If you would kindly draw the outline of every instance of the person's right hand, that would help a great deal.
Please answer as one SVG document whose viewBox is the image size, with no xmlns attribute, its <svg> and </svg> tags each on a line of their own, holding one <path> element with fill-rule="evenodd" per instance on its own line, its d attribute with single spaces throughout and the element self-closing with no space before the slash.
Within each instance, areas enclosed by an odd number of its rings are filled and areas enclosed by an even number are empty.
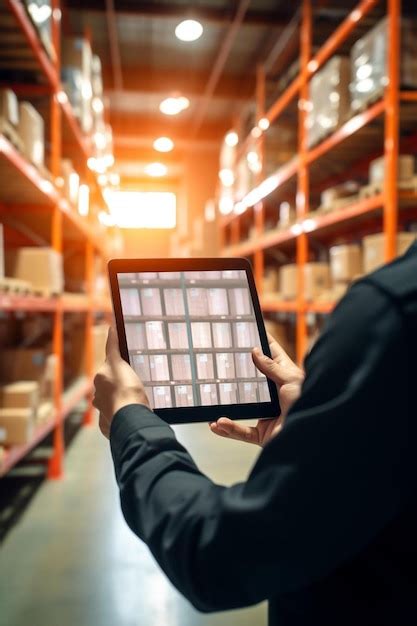
<svg viewBox="0 0 417 626">
<path fill-rule="evenodd" d="M 281 410 L 281 415 L 275 419 L 265 419 L 259 420 L 256 426 L 246 426 L 224 417 L 219 418 L 216 422 L 211 422 L 209 426 L 212 432 L 220 436 L 264 446 L 281 430 L 283 422 L 292 404 L 298 399 L 304 379 L 304 372 L 294 363 L 276 340 L 268 333 L 268 340 L 272 358 L 265 355 L 257 348 L 252 351 L 252 358 L 257 368 L 277 385 Z"/>
</svg>

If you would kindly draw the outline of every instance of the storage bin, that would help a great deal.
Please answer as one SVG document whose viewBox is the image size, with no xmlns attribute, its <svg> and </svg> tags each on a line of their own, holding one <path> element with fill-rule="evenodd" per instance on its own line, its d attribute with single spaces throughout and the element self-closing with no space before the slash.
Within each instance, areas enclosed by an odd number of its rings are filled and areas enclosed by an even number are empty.
<svg viewBox="0 0 417 626">
<path fill-rule="evenodd" d="M 208 306 L 207 289 L 199 288 L 187 288 L 187 297 L 189 316 L 208 316 Z"/>
<path fill-rule="evenodd" d="M 175 399 L 175 406 L 178 407 L 194 406 L 193 391 L 191 385 L 180 385 L 174 387 Z"/>
<path fill-rule="evenodd" d="M 200 392 L 201 404 L 202 406 L 211 405 L 215 405 L 219 404 L 218 397 L 217 388 L 216 384 L 202 384 L 199 388 Z"/>
<path fill-rule="evenodd" d="M 147 343 L 145 333 L 145 327 L 143 323 L 126 323 L 125 325 L 127 345 L 129 350 L 141 350 L 146 349 Z"/>
<path fill-rule="evenodd" d="M 141 316 L 141 311 L 139 295 L 139 290 L 132 288 L 124 288 L 120 290 L 123 315 L 126 316 Z"/>
<path fill-rule="evenodd" d="M 222 288 L 209 288 L 208 291 L 208 307 L 209 315 L 218 316 L 225 315 L 229 315 L 229 307 L 228 303 L 227 290 Z"/>
<path fill-rule="evenodd" d="M 220 353 L 216 355 L 217 378 L 222 379 L 235 379 L 235 367 L 234 362 L 233 353 Z"/>
<path fill-rule="evenodd" d="M 163 322 L 159 321 L 150 321 L 145 323 L 146 330 L 146 334 L 148 349 L 166 349 L 166 343 L 164 331 L 164 326 Z"/>
<path fill-rule="evenodd" d="M 153 388 L 154 404 L 154 409 L 163 408 L 172 408 L 171 387 L 169 386 L 156 386 Z"/>
<path fill-rule="evenodd" d="M 210 380 L 214 379 L 214 371 L 213 354 L 197 354 L 196 357 L 197 371 L 197 375 L 199 380 Z"/>
<path fill-rule="evenodd" d="M 186 323 L 180 322 L 176 323 L 168 323 L 169 343 L 171 349 L 187 349 L 188 345 L 187 332 Z"/>
<path fill-rule="evenodd" d="M 182 289 L 171 288 L 163 289 L 165 308 L 165 314 L 168 316 L 181 316 L 185 315 L 184 301 L 184 297 Z"/>
<path fill-rule="evenodd" d="M 151 380 L 155 382 L 161 382 L 170 380 L 170 376 L 168 362 L 168 357 L 165 355 L 150 355 L 149 359 Z"/>
<path fill-rule="evenodd" d="M 237 378 L 256 378 L 256 369 L 252 359 L 252 356 L 250 352 L 241 352 L 239 353 L 235 353 L 235 357 L 236 373 Z"/>
<path fill-rule="evenodd" d="M 205 348 L 212 347 L 211 332 L 210 327 L 210 323 L 206 322 L 194 322 L 191 324 L 192 334 L 192 339 L 194 348 Z"/>
<path fill-rule="evenodd" d="M 233 404 L 237 403 L 237 383 L 220 383 L 219 386 L 219 394 L 220 404 Z"/>
<path fill-rule="evenodd" d="M 151 379 L 149 356 L 140 354 L 141 355 L 134 355 L 132 358 L 132 366 L 135 371 L 141 380 L 144 382 L 150 381 Z"/>
<path fill-rule="evenodd" d="M 171 355 L 172 371 L 172 376 L 175 381 L 183 381 L 192 379 L 190 356 L 189 354 L 182 354 L 178 355 Z"/>
<path fill-rule="evenodd" d="M 271 398 L 269 390 L 268 384 L 265 380 L 265 382 L 258 382 L 259 400 L 261 402 L 270 402 Z"/>
<path fill-rule="evenodd" d="M 232 347 L 232 338 L 231 327 L 230 323 L 226 322 L 221 322 L 217 323 L 213 323 L 212 325 L 213 339 L 214 347 L 219 348 L 228 348 Z"/>
<path fill-rule="evenodd" d="M 229 295 L 231 310 L 231 314 L 237 316 L 250 315 L 254 314 L 251 301 L 249 289 L 247 288 L 234 288 L 229 290 Z"/>
<path fill-rule="evenodd" d="M 256 383 L 245 382 L 245 383 L 238 383 L 239 397 L 239 403 L 254 403 L 258 402 L 257 392 L 258 384 Z"/>
<path fill-rule="evenodd" d="M 241 348 L 246 347 L 253 348 L 260 345 L 260 340 L 259 335 L 256 324 L 253 322 L 237 322 L 233 324 L 234 339 L 234 343 L 235 347 Z"/>
<path fill-rule="evenodd" d="M 161 294 L 159 289 L 151 288 L 142 288 L 140 291 L 141 295 L 141 299 L 143 315 L 146 316 L 162 315 Z"/>
</svg>

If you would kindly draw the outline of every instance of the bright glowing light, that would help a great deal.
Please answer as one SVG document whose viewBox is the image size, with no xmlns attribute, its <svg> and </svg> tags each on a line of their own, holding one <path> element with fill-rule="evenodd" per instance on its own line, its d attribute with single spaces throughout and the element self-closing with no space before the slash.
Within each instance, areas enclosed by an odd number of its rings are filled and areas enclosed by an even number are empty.
<svg viewBox="0 0 417 626">
<path fill-rule="evenodd" d="M 93 110 L 96 114 L 100 114 L 101 113 L 104 111 L 104 104 L 102 99 L 98 97 L 94 97 L 92 101 L 92 106 Z"/>
<path fill-rule="evenodd" d="M 183 21 L 176 26 L 175 30 L 175 34 L 178 39 L 182 41 L 189 42 L 195 41 L 200 38 L 203 32 L 203 27 L 201 23 L 195 20 L 189 19 Z"/>
<path fill-rule="evenodd" d="M 110 212 L 116 225 L 122 228 L 163 228 L 168 229 L 175 228 L 176 224 L 176 194 L 169 192 L 143 192 L 106 190 L 106 200 L 108 204 Z"/>
<path fill-rule="evenodd" d="M 99 220 L 101 224 L 107 227 L 110 227 L 115 226 L 115 221 L 114 216 L 103 210 L 99 212 L 98 217 Z"/>
<path fill-rule="evenodd" d="M 308 71 L 312 73 L 316 71 L 318 68 L 318 63 L 316 60 L 312 59 L 312 61 L 311 59 L 307 65 L 307 67 Z"/>
<path fill-rule="evenodd" d="M 167 166 L 163 164 L 158 162 L 148 164 L 145 168 L 145 170 L 146 174 L 152 177 L 162 177 L 166 175 L 167 173 Z"/>
<path fill-rule="evenodd" d="M 262 132 L 259 127 L 254 127 L 251 131 L 251 136 L 257 139 L 257 138 L 261 137 L 262 133 Z"/>
<path fill-rule="evenodd" d="M 174 142 L 168 137 L 158 137 L 153 143 L 153 145 L 154 149 L 160 152 L 169 152 L 173 150 L 174 146 Z"/>
<path fill-rule="evenodd" d="M 368 78 L 371 76 L 372 72 L 372 65 L 369 63 L 365 63 L 357 68 L 356 71 L 356 75 L 359 80 L 363 80 Z"/>
<path fill-rule="evenodd" d="M 79 191 L 80 179 L 79 175 L 75 172 L 71 172 L 69 175 L 68 185 L 69 189 L 69 197 L 70 201 L 76 204 Z"/>
<path fill-rule="evenodd" d="M 248 151 L 246 158 L 248 163 L 252 164 L 257 163 L 259 159 L 258 154 L 254 151 L 250 151 L 249 153 Z"/>
<path fill-rule="evenodd" d="M 315 230 L 316 226 L 316 221 L 313 219 L 310 218 L 303 221 L 303 228 L 305 232 L 311 232 Z"/>
<path fill-rule="evenodd" d="M 65 91 L 61 90 L 57 92 L 56 97 L 57 99 L 60 104 L 64 104 L 68 102 L 68 97 Z"/>
<path fill-rule="evenodd" d="M 97 179 L 99 185 L 102 186 L 106 186 L 108 183 L 108 176 L 105 174 L 100 174 Z"/>
<path fill-rule="evenodd" d="M 265 131 L 269 128 L 270 124 L 269 120 L 265 117 L 264 117 L 260 119 L 258 123 L 258 127 L 263 131 Z"/>
<path fill-rule="evenodd" d="M 100 132 L 96 132 L 93 137 L 95 145 L 98 150 L 104 150 L 106 146 L 107 141 L 105 133 Z"/>
<path fill-rule="evenodd" d="M 245 212 L 247 208 L 244 203 L 240 201 L 241 202 L 237 202 L 234 206 L 234 213 L 239 215 Z"/>
<path fill-rule="evenodd" d="M 356 9 L 352 11 L 351 16 L 351 20 L 355 22 L 359 21 L 361 18 L 363 14 L 361 10 L 360 9 Z"/>
<path fill-rule="evenodd" d="M 230 187 L 234 185 L 235 179 L 234 174 L 232 170 L 227 168 L 225 168 L 219 171 L 219 178 L 221 182 L 225 187 Z"/>
<path fill-rule="evenodd" d="M 234 147 L 238 144 L 239 140 L 238 135 L 235 131 L 230 131 L 226 134 L 225 139 L 225 143 L 230 147 Z"/>
<path fill-rule="evenodd" d="M 371 78 L 367 78 L 365 79 L 360 81 L 356 83 L 356 90 L 360 93 L 366 93 L 371 91 L 374 87 L 374 80 Z"/>
<path fill-rule="evenodd" d="M 115 161 L 114 156 L 113 154 L 109 153 L 110 154 L 106 154 L 100 161 L 102 161 L 104 168 L 109 168 L 113 166 Z"/>
<path fill-rule="evenodd" d="M 224 195 L 220 198 L 219 203 L 219 210 L 221 214 L 226 215 L 232 212 L 234 207 L 234 205 L 232 197 L 228 195 Z"/>
<path fill-rule="evenodd" d="M 55 178 L 55 185 L 59 188 L 63 188 L 64 184 L 64 178 L 61 176 Z"/>
<path fill-rule="evenodd" d="M 206 201 L 204 213 L 205 219 L 207 222 L 211 222 L 215 221 L 216 213 L 216 208 L 215 203 L 213 199 L 210 199 Z"/>
<path fill-rule="evenodd" d="M 90 100 L 92 97 L 92 86 L 90 81 L 88 80 L 84 80 L 81 89 L 81 94 L 83 99 L 86 100 Z"/>
<path fill-rule="evenodd" d="M 80 215 L 84 216 L 88 216 L 89 212 L 89 188 L 87 184 L 83 184 L 79 186 L 78 197 L 78 211 Z"/>
<path fill-rule="evenodd" d="M 181 96 L 172 96 L 165 99 L 160 103 L 159 108 L 161 112 L 167 115 L 176 115 L 180 113 L 189 107 L 190 103 L 187 97 Z"/>
<path fill-rule="evenodd" d="M 112 186 L 118 186 L 120 183 L 120 175 L 116 172 L 111 172 L 109 175 L 109 180 Z"/>
<path fill-rule="evenodd" d="M 46 4 L 42 4 L 40 7 L 36 2 L 31 2 L 28 6 L 28 10 L 34 22 L 38 25 L 40 25 L 49 20 L 52 14 L 52 8 Z"/>
</svg>

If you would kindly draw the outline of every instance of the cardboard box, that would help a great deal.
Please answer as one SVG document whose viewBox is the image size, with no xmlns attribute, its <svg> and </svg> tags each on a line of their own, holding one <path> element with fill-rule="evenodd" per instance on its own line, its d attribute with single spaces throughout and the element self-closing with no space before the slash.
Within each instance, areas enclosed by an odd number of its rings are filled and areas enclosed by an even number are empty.
<svg viewBox="0 0 417 626">
<path fill-rule="evenodd" d="M 295 222 L 296 218 L 296 212 L 295 208 L 290 205 L 290 203 L 285 201 L 280 204 L 279 209 L 278 227 L 282 229 L 288 228 Z"/>
<path fill-rule="evenodd" d="M 332 280 L 336 283 L 341 282 L 349 282 L 362 272 L 362 254 L 361 247 L 355 243 L 350 245 L 341 245 L 331 247 L 329 252 L 330 258 L 330 268 Z"/>
<path fill-rule="evenodd" d="M 0 387 L 0 407 L 3 408 L 15 409 L 26 408 L 35 411 L 39 404 L 39 400 L 40 392 L 39 383 L 35 381 L 18 381 L 20 382 L 11 383 Z"/>
<path fill-rule="evenodd" d="M 63 37 L 61 44 L 61 75 L 64 86 L 74 110 L 76 116 L 79 120 L 83 132 L 88 133 L 92 130 L 93 121 L 92 110 L 92 98 L 93 94 L 92 81 L 92 69 L 93 63 L 91 47 L 89 42 L 86 38 L 76 37 Z"/>
<path fill-rule="evenodd" d="M 228 348 L 232 346 L 232 341 L 231 326 L 229 322 L 225 322 L 212 323 L 213 341 L 214 347 L 219 348 Z"/>
<path fill-rule="evenodd" d="M 190 356 L 187 354 L 173 355 L 171 357 L 172 376 L 175 381 L 184 381 L 192 379 L 191 366 Z"/>
<path fill-rule="evenodd" d="M 211 288 L 207 290 L 208 307 L 208 311 L 209 315 L 217 316 L 229 314 L 229 308 L 228 303 L 227 290 L 222 288 Z"/>
<path fill-rule="evenodd" d="M 210 380 L 214 379 L 214 371 L 213 354 L 200 354 L 200 353 L 196 355 L 197 375 L 198 379 L 202 380 L 207 379 L 205 380 Z"/>
<path fill-rule="evenodd" d="M 268 267 L 265 271 L 263 278 L 263 294 L 271 294 L 275 293 L 279 291 L 279 268 Z"/>
<path fill-rule="evenodd" d="M 307 263 L 304 268 L 304 296 L 307 301 L 314 300 L 324 290 L 330 288 L 330 269 L 329 264 L 320 262 L 314 263 Z M 284 299 L 295 299 L 297 296 L 297 265 L 288 265 L 282 267 L 280 273 L 280 280 L 281 286 L 280 291 Z"/>
<path fill-rule="evenodd" d="M 42 424 L 46 423 L 52 419 L 54 414 L 54 405 L 52 401 L 44 401 L 40 403 L 36 412 L 36 424 Z"/>
<path fill-rule="evenodd" d="M 41 348 L 17 348 L 2 350 L 2 357 L 0 360 L 0 380 L 6 383 L 11 383 L 21 381 L 36 381 L 41 385 L 45 376 L 47 361 L 47 354 L 45 350 Z"/>
<path fill-rule="evenodd" d="M 217 388 L 216 384 L 210 383 L 211 384 L 205 383 L 207 384 L 201 384 L 199 387 L 201 402 L 202 406 L 209 406 L 218 404 L 218 397 Z"/>
<path fill-rule="evenodd" d="M 211 336 L 210 323 L 206 322 L 191 322 L 192 335 L 192 339 L 194 348 L 208 348 L 212 347 L 212 341 Z"/>
<path fill-rule="evenodd" d="M 310 93 L 311 109 L 307 117 L 308 145 L 312 146 L 339 127 L 347 119 L 350 109 L 349 81 L 350 77 L 350 58 L 336 55 L 329 60 L 322 69 L 313 76 L 310 82 Z"/>
<path fill-rule="evenodd" d="M 33 289 L 47 295 L 54 295 L 62 293 L 64 288 L 63 264 L 62 255 L 51 248 L 47 247 L 23 247 L 15 250 L 6 252 L 5 263 L 7 276 L 27 281 L 32 285 Z"/>
<path fill-rule="evenodd" d="M 132 358 L 132 366 L 135 371 L 139 377 L 144 383 L 151 380 L 150 366 L 149 361 L 149 356 L 140 354 L 141 355 L 134 355 Z"/>
<path fill-rule="evenodd" d="M 348 199 L 356 196 L 359 191 L 359 184 L 354 181 L 348 181 L 341 184 L 327 189 L 322 192 L 320 200 L 321 202 L 320 209 L 325 209 L 330 211 L 335 207 L 335 203 L 339 200 L 344 199 Z"/>
<path fill-rule="evenodd" d="M 253 348 L 260 345 L 260 341 L 259 336 L 257 328 L 256 323 L 252 322 L 237 322 L 232 325 L 233 326 L 234 342 L 234 346 L 240 348 Z"/>
<path fill-rule="evenodd" d="M 220 383 L 219 386 L 219 396 L 220 404 L 233 404 L 237 403 L 237 383 Z"/>
<path fill-rule="evenodd" d="M 188 345 L 187 331 L 186 324 L 178 322 L 180 323 L 169 323 L 168 328 L 169 340 L 170 348 L 175 349 L 186 349 Z"/>
<path fill-rule="evenodd" d="M 151 288 L 142 288 L 140 291 L 143 316 L 147 316 L 162 315 L 161 293 L 159 289 Z"/>
<path fill-rule="evenodd" d="M 231 309 L 231 314 L 237 316 L 250 315 L 253 313 L 251 300 L 249 290 L 246 286 L 242 288 L 233 288 L 229 290 L 230 305 Z"/>
<path fill-rule="evenodd" d="M 256 369 L 252 359 L 252 356 L 250 352 L 235 353 L 236 376 L 239 378 L 256 378 Z"/>
<path fill-rule="evenodd" d="M 174 387 L 175 399 L 175 406 L 177 407 L 194 406 L 193 391 L 191 385 L 180 385 Z"/>
<path fill-rule="evenodd" d="M 28 443 L 32 437 L 34 422 L 34 414 L 32 409 L 2 408 L 4 409 L 0 409 L 0 443 L 6 445 L 18 445 Z"/>
<path fill-rule="evenodd" d="M 377 269 L 385 264 L 384 247 L 385 238 L 383 233 L 371 235 L 363 238 L 363 268 L 365 275 Z M 416 233 L 401 232 L 397 234 L 397 256 L 404 254 L 409 247 L 413 244 L 416 239 Z"/>
<path fill-rule="evenodd" d="M 23 150 L 26 157 L 35 165 L 39 167 L 44 165 L 44 154 L 45 150 L 44 141 L 44 122 L 41 116 L 29 102 L 21 102 L 19 108 L 19 120 L 18 131 L 23 144 Z"/>
<path fill-rule="evenodd" d="M 257 393 L 258 387 L 258 383 L 248 382 L 238 383 L 239 399 L 239 403 L 254 403 L 258 402 Z"/>
<path fill-rule="evenodd" d="M 224 379 L 235 379 L 235 367 L 234 362 L 233 353 L 217 353 L 216 358 L 217 378 Z"/>
<path fill-rule="evenodd" d="M 146 335 L 147 345 L 149 349 L 166 349 L 166 343 L 164 331 L 164 327 L 163 322 L 157 321 L 151 321 L 145 323 L 146 331 Z M 143 348 L 147 346 L 142 346 Z"/>
<path fill-rule="evenodd" d="M 151 378 L 152 381 L 157 382 L 170 381 L 170 376 L 168 362 L 168 357 L 165 355 L 150 355 L 149 358 Z"/>
<path fill-rule="evenodd" d="M 192 316 L 207 316 L 209 313 L 208 300 L 207 293 L 207 289 L 201 288 L 187 288 L 187 298 L 189 314 Z"/>
<path fill-rule="evenodd" d="M 128 349 L 131 350 L 141 350 L 146 349 L 147 345 L 147 340 L 148 330 L 146 327 L 146 335 L 145 332 L 145 325 L 142 323 L 138 323 L 129 323 L 125 324 L 126 337 Z M 148 334 L 152 335 L 151 330 Z"/>
<path fill-rule="evenodd" d="M 398 162 L 397 177 L 398 181 L 406 181 L 412 179 L 415 171 L 414 155 L 399 155 Z M 369 183 L 374 184 L 379 184 L 384 182 L 385 178 L 385 155 L 372 161 L 369 167 Z"/>
<path fill-rule="evenodd" d="M 281 267 L 279 274 L 280 289 L 280 293 L 285 300 L 294 300 L 297 296 L 297 264 L 289 264 Z"/>
<path fill-rule="evenodd" d="M 11 124 L 13 127 L 17 128 L 19 124 L 19 106 L 17 97 L 15 93 L 10 89 L 6 89 L 2 88 L 4 89 L 0 89 L 0 127 L 3 127 L 4 122 Z"/>
<path fill-rule="evenodd" d="M 292 341 L 291 336 L 289 325 L 285 323 L 281 323 L 274 320 L 266 319 L 265 324 L 266 331 L 274 338 L 290 357 L 294 360 L 295 358 L 295 334 Z M 260 374 L 259 369 L 256 373 Z"/>
<path fill-rule="evenodd" d="M 134 288 L 121 288 L 120 292 L 123 316 L 141 316 L 141 311 L 139 293 L 138 289 Z"/>
<path fill-rule="evenodd" d="M 183 293 L 181 289 L 172 288 L 167 288 L 163 290 L 165 306 L 165 311 L 166 315 L 181 316 L 185 315 L 184 302 Z"/>
</svg>

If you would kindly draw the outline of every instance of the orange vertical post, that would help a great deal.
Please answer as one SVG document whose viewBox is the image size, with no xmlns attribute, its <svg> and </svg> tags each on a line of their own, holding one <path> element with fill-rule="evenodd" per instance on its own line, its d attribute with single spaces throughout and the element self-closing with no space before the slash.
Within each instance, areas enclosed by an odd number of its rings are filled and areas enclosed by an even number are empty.
<svg viewBox="0 0 417 626">
<path fill-rule="evenodd" d="M 256 73 L 256 123 L 264 116 L 265 110 L 265 71 L 263 65 L 258 65 Z M 258 291 L 262 296 L 263 287 L 264 265 L 264 253 L 263 249 L 259 249 L 254 252 L 254 275 Z M 256 232 L 256 236 L 259 237 L 264 233 L 265 207 L 264 202 L 259 202 L 254 207 L 254 219 Z M 256 184 L 260 183 L 264 174 L 265 140 L 264 133 L 258 140 L 258 151 L 262 166 L 260 171 L 256 178 Z"/>
<path fill-rule="evenodd" d="M 92 380 L 94 373 L 94 356 L 93 335 L 94 313 L 94 248 L 91 240 L 87 239 L 86 243 L 85 258 L 85 275 L 89 305 L 85 321 L 85 350 L 86 354 L 85 361 L 86 375 L 89 380 Z M 83 420 L 84 425 L 91 425 L 93 422 L 93 414 L 92 397 L 90 393 L 87 398 L 88 404 Z"/>
<path fill-rule="evenodd" d="M 397 180 L 399 147 L 400 85 L 400 48 L 401 26 L 400 20 L 401 10 L 401 0 L 388 0 L 387 6 L 388 10 L 387 33 L 389 54 L 387 56 L 388 82 L 385 92 L 385 126 L 384 139 L 385 173 L 384 204 L 383 222 L 385 238 L 385 261 L 390 262 L 396 255 L 396 238 L 398 226 L 398 189 Z"/>
<path fill-rule="evenodd" d="M 303 0 L 302 9 L 302 16 L 300 30 L 300 71 L 302 78 L 299 97 L 298 132 L 299 162 L 300 162 L 297 185 L 296 209 L 298 219 L 304 218 L 309 209 L 309 172 L 307 158 L 306 106 L 309 99 L 309 91 L 307 66 L 311 56 L 312 36 L 312 15 L 311 0 Z M 307 345 L 307 329 L 304 290 L 304 267 L 308 260 L 308 241 L 306 233 L 302 233 L 297 237 L 296 244 L 297 281 L 296 355 L 298 363 L 302 363 Z"/>
<path fill-rule="evenodd" d="M 54 402 L 56 422 L 53 434 L 53 453 L 49 462 L 48 473 L 49 478 L 57 479 L 61 477 L 63 473 L 64 439 L 63 431 L 62 410 L 63 378 L 63 311 L 58 307 L 54 313 L 52 342 L 53 346 L 53 353 L 56 360 L 56 374 L 54 388 Z M 59 177 L 62 141 L 61 132 L 61 111 L 55 90 L 51 97 L 51 157 L 50 166 L 53 178 Z M 59 0 L 52 0 L 52 40 L 56 55 L 56 65 L 57 75 L 60 76 L 60 26 L 61 14 Z M 51 227 L 51 245 L 56 252 L 62 253 L 62 213 L 58 205 L 53 207 Z"/>
</svg>

